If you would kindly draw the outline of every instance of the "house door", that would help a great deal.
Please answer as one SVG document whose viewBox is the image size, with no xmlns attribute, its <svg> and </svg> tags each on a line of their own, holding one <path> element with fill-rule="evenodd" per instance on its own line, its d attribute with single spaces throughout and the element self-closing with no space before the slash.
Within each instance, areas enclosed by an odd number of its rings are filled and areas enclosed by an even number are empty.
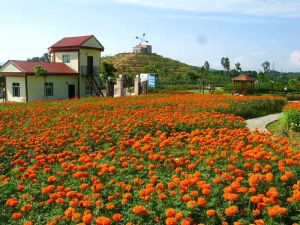
<svg viewBox="0 0 300 225">
<path fill-rule="evenodd" d="M 87 56 L 87 69 L 88 75 L 93 75 L 93 56 Z"/>
<path fill-rule="evenodd" d="M 71 84 L 73 85 L 68 85 L 68 94 L 69 98 L 74 98 L 75 96 L 75 85 Z"/>
</svg>

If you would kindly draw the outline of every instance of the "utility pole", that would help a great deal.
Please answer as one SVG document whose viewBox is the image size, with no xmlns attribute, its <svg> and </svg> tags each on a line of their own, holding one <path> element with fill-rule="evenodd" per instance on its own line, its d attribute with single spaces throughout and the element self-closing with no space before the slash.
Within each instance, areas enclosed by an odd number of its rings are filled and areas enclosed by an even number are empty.
<svg viewBox="0 0 300 225">
<path fill-rule="evenodd" d="M 274 82 L 274 62 L 273 60 L 272 71 L 272 79 Z"/>
</svg>

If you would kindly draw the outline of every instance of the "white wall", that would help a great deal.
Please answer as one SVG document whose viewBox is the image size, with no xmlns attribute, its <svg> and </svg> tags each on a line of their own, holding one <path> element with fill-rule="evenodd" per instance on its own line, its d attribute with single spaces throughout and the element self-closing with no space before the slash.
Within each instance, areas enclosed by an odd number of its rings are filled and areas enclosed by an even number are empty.
<svg viewBox="0 0 300 225">
<path fill-rule="evenodd" d="M 77 95 L 78 91 L 78 77 L 76 76 L 49 76 L 46 78 L 46 82 L 52 82 L 53 84 L 53 97 L 44 97 L 44 85 L 45 79 L 40 77 L 28 76 L 27 80 L 28 84 L 28 100 L 30 101 L 34 100 L 51 99 L 63 99 L 68 98 L 68 85 L 71 84 L 75 85 L 75 96 L 78 97 Z"/>
<path fill-rule="evenodd" d="M 99 68 L 100 64 L 100 58 L 101 52 L 99 50 L 89 49 L 80 49 L 80 62 L 81 66 L 87 66 L 87 56 L 93 56 L 93 66 L 98 66 Z"/>
<path fill-rule="evenodd" d="M 8 101 L 21 102 L 26 102 L 26 97 L 25 77 L 6 77 L 6 89 L 7 99 Z M 20 97 L 13 97 L 13 83 L 19 83 L 20 85 Z"/>
<path fill-rule="evenodd" d="M 63 60 L 63 55 L 70 55 L 70 63 L 64 63 L 73 69 L 77 72 L 78 72 L 78 52 L 55 52 L 55 62 L 61 62 L 62 64 Z"/>
</svg>

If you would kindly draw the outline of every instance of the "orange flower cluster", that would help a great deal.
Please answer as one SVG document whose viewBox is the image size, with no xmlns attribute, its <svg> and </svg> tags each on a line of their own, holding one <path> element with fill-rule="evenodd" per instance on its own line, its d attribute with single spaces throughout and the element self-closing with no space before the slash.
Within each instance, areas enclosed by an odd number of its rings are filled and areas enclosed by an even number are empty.
<svg viewBox="0 0 300 225">
<path fill-rule="evenodd" d="M 296 216 L 300 200 L 300 185 L 299 174 L 300 158 L 299 143 L 290 144 L 286 138 L 274 138 L 268 133 L 252 133 L 246 128 L 242 117 L 232 114 L 235 110 L 239 116 L 243 110 L 237 106 L 246 107 L 250 104 L 274 104 L 279 99 L 272 97 L 246 97 L 185 94 L 181 95 L 159 95 L 113 99 L 93 98 L 46 102 L 40 101 L 27 104 L 20 104 L 5 105 L 0 111 L 0 197 L 5 203 L 0 210 L 0 221 L 9 224 L 45 224 L 49 225 L 68 224 L 128 224 L 186 224 L 241 224 L 244 220 L 251 224 L 285 223 L 290 224 L 296 223 Z"/>
<path fill-rule="evenodd" d="M 286 110 L 287 109 L 292 109 L 297 111 L 300 112 L 300 103 L 298 102 L 289 102 L 289 103 L 285 105 L 284 109 Z"/>
</svg>

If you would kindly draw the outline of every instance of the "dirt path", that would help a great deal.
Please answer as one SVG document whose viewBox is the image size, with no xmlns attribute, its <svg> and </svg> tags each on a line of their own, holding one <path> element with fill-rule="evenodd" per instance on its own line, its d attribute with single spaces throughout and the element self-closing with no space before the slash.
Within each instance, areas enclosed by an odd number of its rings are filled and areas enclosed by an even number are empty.
<svg viewBox="0 0 300 225">
<path fill-rule="evenodd" d="M 259 131 L 264 132 L 269 131 L 266 129 L 266 125 L 270 123 L 279 119 L 282 115 L 282 113 L 276 113 L 278 114 L 273 114 L 257 118 L 246 120 L 247 126 L 251 131 L 255 131 L 257 129 Z"/>
</svg>

